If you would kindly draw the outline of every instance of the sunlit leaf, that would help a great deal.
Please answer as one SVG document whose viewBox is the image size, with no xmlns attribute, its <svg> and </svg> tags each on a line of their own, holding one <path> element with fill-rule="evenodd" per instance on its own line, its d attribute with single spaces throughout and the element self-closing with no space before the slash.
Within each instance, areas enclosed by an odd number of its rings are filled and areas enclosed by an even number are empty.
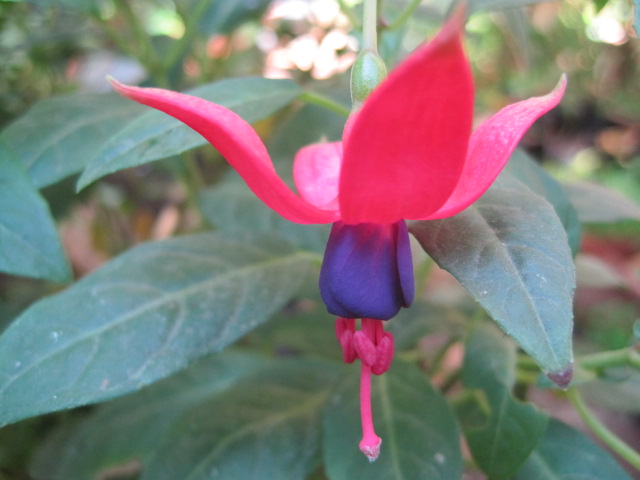
<svg viewBox="0 0 640 480">
<path fill-rule="evenodd" d="M 48 205 L 35 188 L 22 168 L 17 157 L 0 140 L 0 271 L 16 275 L 47 279 L 60 282 L 69 281 L 73 275 L 64 253 Z"/>
<path fill-rule="evenodd" d="M 584 434 L 554 419 L 550 419 L 542 441 L 523 466 L 514 477 L 514 480 L 528 480 L 542 478 L 546 480 L 572 480 L 576 479 L 585 480 L 631 480 L 630 476 L 624 471 L 608 453 L 603 450 Z"/>
<path fill-rule="evenodd" d="M 123 169 L 176 155 L 207 143 L 203 137 L 179 121 L 161 112 L 148 108 L 145 113 L 126 126 L 110 139 L 97 154 L 83 173 L 78 183 L 78 188 L 82 188 L 102 176 Z M 226 107 L 238 114 L 249 123 L 262 119 L 288 104 L 300 94 L 301 90 L 299 86 L 290 80 L 275 80 L 253 77 L 226 79 L 212 84 L 201 86 L 187 93 L 213 102 Z"/>
<path fill-rule="evenodd" d="M 142 478 L 152 480 L 203 480 L 212 478 L 269 480 L 276 479 L 303 480 L 319 462 L 321 423 L 321 413 L 327 401 L 336 378 L 337 363 L 311 362 L 300 358 L 285 362 L 281 362 L 239 383 L 223 394 L 188 411 L 163 438 L 160 447 L 151 458 Z"/>
<path fill-rule="evenodd" d="M 584 223 L 610 223 L 625 220 L 640 220 L 640 206 L 619 193 L 606 187 L 590 182 L 582 181 L 584 182 L 576 182 L 564 185 L 564 189 L 577 211 L 580 221 Z"/>
<path fill-rule="evenodd" d="M 178 374 L 135 393 L 100 406 L 85 419 L 73 426 L 59 429 L 39 450 L 30 469 L 35 478 L 93 480 L 100 477 L 101 472 L 115 466 L 126 465 L 137 460 L 142 462 L 157 449 L 158 445 L 184 412 L 225 391 L 240 379 L 270 364 L 267 358 L 238 351 L 227 351 L 204 359 Z"/>
<path fill-rule="evenodd" d="M 575 280 L 574 267 L 566 233 L 556 213 L 551 205 L 509 174 L 500 176 L 492 188 L 471 207 L 457 215 L 447 219 L 411 223 L 410 229 L 427 253 L 443 268 L 449 271 L 486 310 L 505 332 L 513 337 L 541 366 L 546 373 L 559 374 L 567 371 L 572 363 L 571 335 L 573 322 L 572 303 Z"/>
<path fill-rule="evenodd" d="M 264 321 L 292 297 L 316 260 L 315 256 L 292 250 L 282 238 L 264 235 L 231 238 L 213 234 L 200 234 L 139 246 L 127 252 L 63 292 L 38 302 L 12 323 L 0 339 L 0 425 L 37 414 L 102 400 L 132 391 L 183 368 L 191 361 L 205 354 L 221 349 Z"/>
<path fill-rule="evenodd" d="M 492 479 L 508 479 L 522 464 L 536 446 L 545 429 L 548 417 L 530 404 L 521 403 L 513 398 L 511 392 L 515 379 L 516 347 L 511 341 L 486 325 L 475 328 L 468 337 L 465 346 L 465 355 L 462 374 L 462 380 L 465 387 L 471 390 L 478 389 L 484 392 L 489 412 L 485 422 L 480 425 L 475 424 L 467 425 L 463 422 L 463 428 L 469 447 L 478 466 Z"/>
<path fill-rule="evenodd" d="M 18 156 L 35 186 L 39 188 L 50 185 L 82 170 L 96 154 L 105 141 L 145 108 L 112 93 L 107 94 L 73 94 L 40 101 L 24 115 L 1 133 L 0 138 Z"/>
<path fill-rule="evenodd" d="M 383 440 L 379 458 L 373 463 L 369 463 L 358 447 L 361 432 L 359 406 L 359 370 L 356 365 L 350 366 L 354 373 L 348 376 L 333 397 L 326 410 L 324 451 L 326 472 L 329 480 L 393 480 L 412 479 L 449 480 L 461 478 L 462 468 L 458 426 L 452 412 L 444 399 L 430 384 L 426 376 L 412 365 L 396 360 L 388 372 L 372 380 L 372 397 L 374 421 L 376 432 Z"/>
</svg>

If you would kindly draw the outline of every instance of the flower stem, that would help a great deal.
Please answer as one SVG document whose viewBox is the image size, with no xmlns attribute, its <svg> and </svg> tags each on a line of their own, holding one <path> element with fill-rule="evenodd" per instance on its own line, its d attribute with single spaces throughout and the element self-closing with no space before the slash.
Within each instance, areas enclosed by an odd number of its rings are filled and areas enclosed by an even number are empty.
<svg viewBox="0 0 640 480">
<path fill-rule="evenodd" d="M 308 91 L 304 91 L 299 97 L 299 99 L 307 103 L 317 105 L 326 109 L 334 112 L 345 117 L 348 117 L 351 111 L 346 107 L 325 96 L 321 95 L 317 93 Z"/>
<path fill-rule="evenodd" d="M 362 50 L 365 50 L 377 53 L 377 0 L 364 0 L 363 23 L 363 41 Z"/>
<path fill-rule="evenodd" d="M 361 419 L 363 436 L 359 446 L 361 450 L 369 460 L 371 462 L 375 461 L 379 455 L 381 440 L 376 434 L 373 425 L 371 403 L 371 367 L 363 363 L 361 367 L 360 396 Z"/>
<path fill-rule="evenodd" d="M 405 10 L 399 14 L 393 22 L 393 23 L 387 26 L 385 30 L 393 30 L 398 28 L 405 24 L 420 4 L 422 0 L 412 0 Z"/>
<path fill-rule="evenodd" d="M 171 69 L 180 60 L 191 43 L 197 31 L 197 25 L 200 21 L 202 17 L 206 12 L 211 2 L 208 0 L 199 0 L 188 15 L 183 15 L 185 22 L 185 28 L 184 33 L 181 38 L 172 45 L 165 57 L 164 64 L 165 71 Z"/>
<path fill-rule="evenodd" d="M 132 30 L 135 39 L 140 52 L 137 57 L 148 70 L 156 83 L 161 87 L 169 87 L 169 82 L 166 76 L 166 72 L 159 61 L 155 50 L 150 38 L 135 14 L 129 1 L 119 0 L 116 4 L 119 9 Z"/>
<path fill-rule="evenodd" d="M 627 462 L 636 468 L 640 470 L 640 454 L 634 450 L 627 444 L 618 437 L 601 422 L 586 405 L 575 387 L 567 391 L 567 396 L 570 401 L 582 419 L 595 435 Z"/>
</svg>

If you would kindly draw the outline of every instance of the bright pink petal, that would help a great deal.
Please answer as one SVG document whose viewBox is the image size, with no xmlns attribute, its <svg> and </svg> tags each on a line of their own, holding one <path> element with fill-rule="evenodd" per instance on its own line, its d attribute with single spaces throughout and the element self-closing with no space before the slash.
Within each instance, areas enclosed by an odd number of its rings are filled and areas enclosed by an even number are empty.
<svg viewBox="0 0 640 480">
<path fill-rule="evenodd" d="M 306 202 L 292 192 L 277 175 L 264 144 L 252 127 L 236 114 L 223 107 L 199 98 L 166 90 L 151 88 L 143 88 L 127 86 L 111 80 L 114 89 L 122 95 L 135 101 L 152 107 L 170 115 L 187 125 L 199 133 L 216 148 L 245 181 L 251 190 L 268 206 L 288 220 L 299 223 L 329 223 L 338 219 L 337 213 L 322 210 Z"/>
<path fill-rule="evenodd" d="M 338 211 L 338 189 L 342 159 L 342 142 L 332 142 L 334 143 L 313 144 L 301 149 L 295 157 L 293 173 L 296 186 L 301 197 L 309 203 L 324 210 Z"/>
<path fill-rule="evenodd" d="M 423 218 L 442 206 L 457 184 L 462 171 L 471 130 L 473 110 L 473 85 L 469 65 L 462 48 L 461 37 L 464 21 L 464 11 L 459 9 L 432 41 L 420 47 L 395 69 L 365 102 L 357 117 L 350 122 L 348 134 L 345 138 L 345 150 L 339 192 L 340 209 L 343 221 L 352 224 L 364 222 L 381 223 L 393 223 L 403 218 L 410 219 Z"/>
<path fill-rule="evenodd" d="M 434 219 L 452 216 L 466 208 L 479 198 L 491 185 L 501 171 L 527 129 L 541 116 L 556 106 L 563 96 L 566 85 L 566 78 L 564 74 L 555 89 L 546 96 L 536 97 L 505 107 L 478 127 L 471 136 L 467 158 L 462 176 L 459 183 L 443 207 L 433 214 L 422 219 Z"/>
</svg>

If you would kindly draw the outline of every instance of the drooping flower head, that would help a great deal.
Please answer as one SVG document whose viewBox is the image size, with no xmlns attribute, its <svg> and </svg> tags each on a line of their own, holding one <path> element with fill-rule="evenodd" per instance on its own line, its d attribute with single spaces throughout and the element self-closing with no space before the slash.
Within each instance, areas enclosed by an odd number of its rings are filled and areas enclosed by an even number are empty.
<svg viewBox="0 0 640 480">
<path fill-rule="evenodd" d="M 473 81 L 461 40 L 465 13 L 459 9 L 431 41 L 419 47 L 384 80 L 349 119 L 342 142 L 314 144 L 301 149 L 295 157 L 293 173 L 298 196 L 279 178 L 263 143 L 251 126 L 230 110 L 199 98 L 161 89 L 129 87 L 112 80 L 113 87 L 124 96 L 167 113 L 189 126 L 205 137 L 243 178 L 249 187 L 265 204 L 290 221 L 306 224 L 333 223 L 320 276 L 320 292 L 329 312 L 337 316 L 336 331 L 347 362 L 360 358 L 362 363 L 363 437 L 361 448 L 370 459 L 377 457 L 381 441 L 373 432 L 368 394 L 370 373 L 379 374 L 389 368 L 393 351 L 392 337 L 383 331 L 381 320 L 392 318 L 400 308 L 410 306 L 414 296 L 413 269 L 405 220 L 427 220 L 449 217 L 467 208 L 486 191 L 498 175 L 528 127 L 561 100 L 566 82 L 564 78 L 550 94 L 510 105 L 487 120 L 472 133 L 473 107 Z M 355 319 L 361 319 L 361 330 L 356 331 Z"/>
</svg>

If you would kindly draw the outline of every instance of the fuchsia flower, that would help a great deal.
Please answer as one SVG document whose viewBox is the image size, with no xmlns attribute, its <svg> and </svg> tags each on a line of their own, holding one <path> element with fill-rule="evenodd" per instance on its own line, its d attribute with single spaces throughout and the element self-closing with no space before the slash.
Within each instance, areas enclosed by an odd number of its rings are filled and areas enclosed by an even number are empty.
<svg viewBox="0 0 640 480">
<path fill-rule="evenodd" d="M 299 150 L 294 162 L 294 178 L 299 197 L 278 177 L 265 146 L 251 126 L 230 110 L 195 97 L 160 89 L 130 87 L 112 81 L 114 88 L 124 96 L 167 113 L 199 132 L 219 151 L 265 204 L 290 221 L 307 224 L 333 223 L 320 275 L 320 290 L 328 311 L 337 316 L 336 332 L 347 363 L 359 358 L 362 362 L 361 391 L 363 434 L 361 449 L 371 460 L 378 456 L 381 441 L 373 429 L 370 400 L 370 374 L 382 374 L 389 368 L 393 354 L 393 336 L 384 331 L 382 322 L 413 302 L 414 290 L 413 270 L 406 220 L 429 220 L 452 216 L 468 207 L 486 191 L 498 175 L 527 128 L 540 116 L 558 104 L 563 94 L 566 82 L 564 78 L 550 94 L 510 105 L 491 117 L 471 133 L 473 112 L 473 83 L 469 65 L 462 47 L 463 12 L 459 11 L 444 26 L 434 39 L 418 48 L 389 75 L 349 119 L 342 142 L 315 144 Z M 361 319 L 361 329 L 356 331 L 356 319 Z"/>
</svg>

